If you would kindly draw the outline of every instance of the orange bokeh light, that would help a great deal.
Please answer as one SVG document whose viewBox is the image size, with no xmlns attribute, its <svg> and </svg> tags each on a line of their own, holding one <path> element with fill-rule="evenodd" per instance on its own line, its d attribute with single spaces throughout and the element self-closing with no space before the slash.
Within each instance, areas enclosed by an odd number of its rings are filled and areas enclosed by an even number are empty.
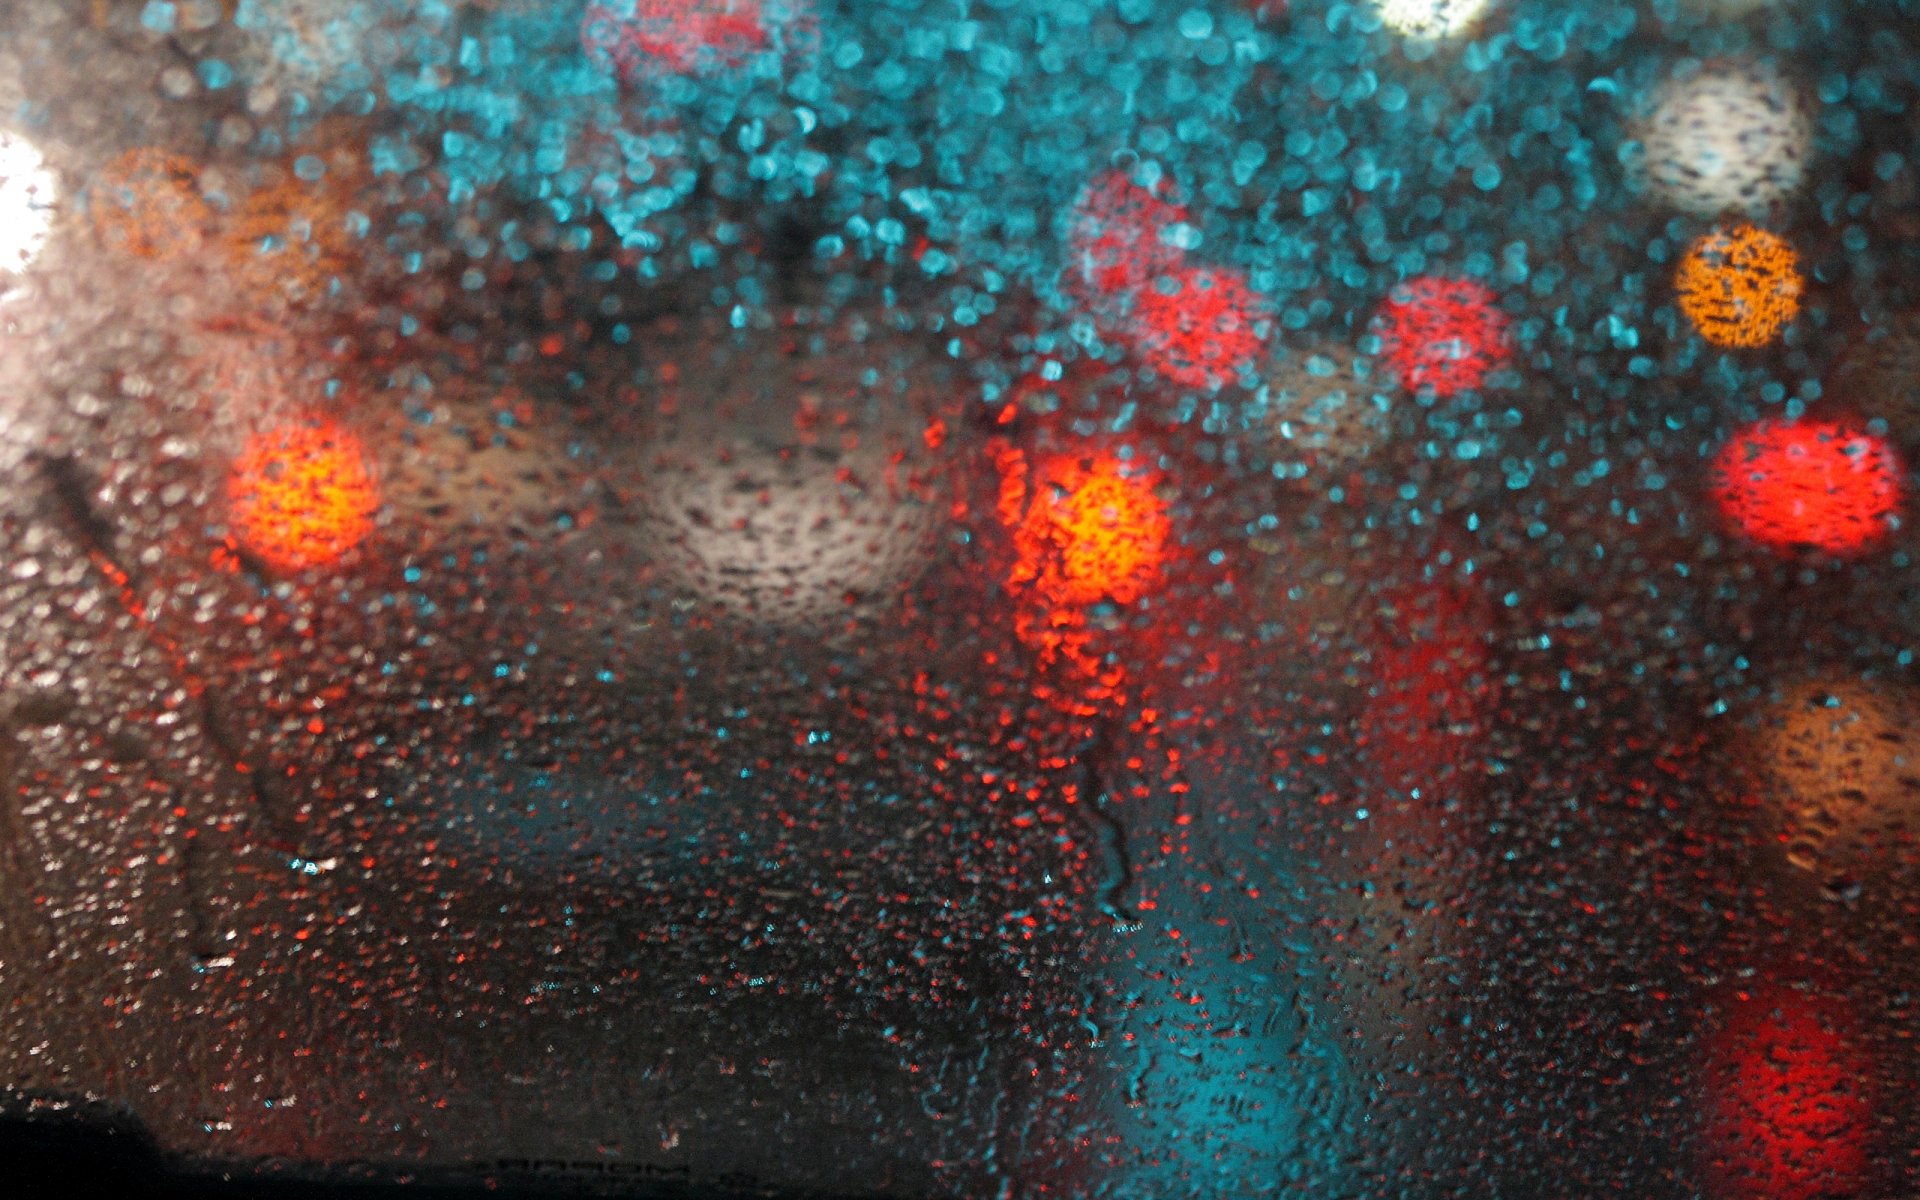
<svg viewBox="0 0 1920 1200">
<path fill-rule="evenodd" d="M 1155 492 L 1156 479 L 1152 471 L 1107 453 L 1090 459 L 1062 455 L 1049 458 L 1030 471 L 1021 451 L 1009 451 L 1004 462 L 1000 501 L 1001 518 L 1014 533 L 1016 556 L 1011 582 L 1017 586 L 1032 585 L 1046 601 L 1068 607 L 1107 601 L 1127 605 L 1142 596 L 1159 576 L 1171 527 L 1164 502 Z"/>
<path fill-rule="evenodd" d="M 354 434 L 330 420 L 281 426 L 252 436 L 230 470 L 227 493 L 235 534 L 246 548 L 276 567 L 295 570 L 331 563 L 369 537 L 380 502 L 379 488 L 361 442 Z"/>
<path fill-rule="evenodd" d="M 1745 223 L 1701 237 L 1692 247 L 1676 271 L 1675 286 L 1680 309 L 1706 341 L 1719 347 L 1750 348 L 1762 346 L 1773 340 L 1798 313 L 1803 284 L 1795 249 L 1783 238 Z"/>
<path fill-rule="evenodd" d="M 310 300 L 325 295 L 335 280 L 350 277 L 364 251 L 365 213 L 375 181 L 370 166 L 347 125 L 325 127 L 311 139 L 304 159 L 319 159 L 326 169 L 318 178 L 304 178 L 291 161 L 271 166 L 257 188 L 240 200 L 224 220 L 219 239 L 240 283 L 253 290 L 294 300 Z"/>
</svg>

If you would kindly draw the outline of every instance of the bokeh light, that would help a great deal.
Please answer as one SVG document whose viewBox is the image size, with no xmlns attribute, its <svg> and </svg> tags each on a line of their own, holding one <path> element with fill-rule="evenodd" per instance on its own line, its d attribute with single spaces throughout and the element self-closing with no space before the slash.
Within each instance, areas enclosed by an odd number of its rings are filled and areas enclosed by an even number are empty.
<svg viewBox="0 0 1920 1200">
<path fill-rule="evenodd" d="M 343 148 L 333 153 L 303 155 L 284 167 L 276 167 L 273 177 L 245 197 L 229 217 L 222 233 L 226 253 L 240 279 L 258 292 L 278 295 L 291 300 L 309 300 L 326 293 L 336 280 L 350 275 L 361 252 L 367 217 L 358 208 L 371 174 L 364 161 Z"/>
<path fill-rule="evenodd" d="M 1180 267 L 1152 283 L 1140 294 L 1130 324 L 1134 343 L 1143 359 L 1160 374 L 1182 386 L 1197 389 L 1216 389 L 1237 378 L 1250 364 L 1260 350 L 1264 307 L 1262 299 L 1249 289 L 1241 273 L 1225 268 Z"/>
<path fill-rule="evenodd" d="M 677 582 L 736 615 L 769 625 L 824 626 L 855 612 L 854 605 L 892 596 L 906 575 L 922 563 L 933 511 L 910 470 L 890 468 L 884 440 L 873 436 L 864 450 L 857 441 L 822 440 L 819 453 L 785 453 L 780 443 L 739 436 L 729 442 L 722 462 L 677 439 L 666 445 L 655 475 L 664 491 L 650 506 L 650 523 L 664 564 Z"/>
<path fill-rule="evenodd" d="M 332 563 L 367 539 L 381 502 L 379 488 L 359 437 L 336 422 L 326 419 L 282 425 L 253 435 L 231 467 L 226 489 L 233 530 L 244 547 L 273 566 L 294 571 Z"/>
<path fill-rule="evenodd" d="M 54 173 L 45 166 L 42 154 L 31 142 L 9 131 L 0 131 L 0 272 L 21 273 L 38 258 L 50 235 L 59 190 Z"/>
<path fill-rule="evenodd" d="M 1022 642 L 1037 651 L 1042 668 L 1063 662 L 1089 691 L 1069 698 L 1080 713 L 1091 713 L 1087 701 L 1118 698 L 1127 673 L 1096 652 L 1092 610 L 1103 605 L 1128 606 L 1150 595 L 1162 578 L 1169 553 L 1172 524 L 1165 500 L 1159 494 L 1160 474 L 1146 465 L 1111 452 L 1057 453 L 1033 457 L 1021 450 L 997 443 L 994 451 L 1000 470 L 998 517 L 1011 534 L 1013 557 L 1006 581 L 1014 595 L 1013 628 Z"/>
<path fill-rule="evenodd" d="M 1184 252 L 1166 237 L 1168 232 L 1190 220 L 1186 208 L 1162 194 L 1170 190 L 1162 181 L 1149 188 L 1133 182 L 1126 172 L 1117 170 L 1104 174 L 1084 188 L 1073 209 L 1068 232 L 1067 288 L 1082 302 L 1104 317 L 1125 313 L 1137 296 L 1178 265 Z"/>
<path fill-rule="evenodd" d="M 1457 37 L 1471 30 L 1490 7 L 1491 0 L 1374 0 L 1383 24 L 1406 37 L 1426 41 L 1436 41 Z"/>
<path fill-rule="evenodd" d="M 1920 701 L 1911 688 L 1892 683 L 1845 678 L 1807 680 L 1788 689 L 1765 714 L 1763 760 L 1780 789 L 1789 861 L 1803 869 L 1854 875 L 1876 860 L 1884 861 L 1885 838 L 1920 813 L 1920 744 L 1909 739 L 1920 732 Z"/>
<path fill-rule="evenodd" d="M 1802 184 L 1813 137 L 1812 119 L 1794 89 L 1770 66 L 1734 61 L 1674 76 L 1660 89 L 1651 112 L 1637 131 L 1644 146 L 1646 180 L 1658 197 L 1682 211 L 1705 217 L 1733 211 L 1756 216 L 1789 197 Z"/>
<path fill-rule="evenodd" d="M 738 67 L 752 54 L 766 50 L 772 43 L 762 0 L 600 0 L 587 6 L 581 27 L 582 45 L 591 60 L 629 85 L 639 85 L 650 72 L 685 74 L 708 69 Z"/>
<path fill-rule="evenodd" d="M 1779 0 L 1736 25 L 1695 17 L 1764 0 L 1338 0 L 885 0 L 24 0 L 4 6 L 12 122 L 58 171 L 51 241 L 0 325 L 0 453 L 13 547 L 0 586 L 10 888 L 0 891 L 9 1084 L 145 1125 L 169 1161 L 365 1179 L 430 1163 L 494 1180 L 913 1195 L 1704 1197 L 1702 1105 L 1692 1091 L 1722 984 L 1797 950 L 1854 968 L 1883 1162 L 1920 1169 L 1893 1082 L 1912 1083 L 1916 899 L 1913 535 L 1900 525 L 1920 419 L 1920 337 L 1896 332 L 1920 296 L 1920 24 L 1881 2 Z M 1760 1175 L 1741 1200 L 1799 1186 Z"/>
<path fill-rule="evenodd" d="M 175 259 L 195 250 L 212 222 L 212 209 L 199 191 L 197 167 L 186 158 L 152 147 L 140 147 L 118 156 L 95 177 L 89 196 L 89 214 L 101 242 L 114 249 L 147 259 Z"/>
<path fill-rule="evenodd" d="M 1482 386 L 1489 374 L 1507 363 L 1510 355 L 1507 317 L 1497 308 L 1494 292 L 1472 280 L 1428 276 L 1397 285 L 1374 318 L 1372 332 L 1380 341 L 1379 358 L 1406 391 L 1427 391 L 1442 398 Z"/>
<path fill-rule="evenodd" d="M 1704 339 L 1715 346 L 1749 349 L 1767 344 L 1797 315 L 1803 286 L 1796 252 L 1787 240 L 1747 223 L 1706 234 L 1693 245 L 1676 271 L 1675 288 L 1680 309 Z"/>
<path fill-rule="evenodd" d="M 699 340 L 671 341 L 653 387 L 654 427 L 645 440 L 644 542 L 672 585 L 738 619 L 769 628 L 830 630 L 900 599 L 911 579 L 927 562 L 946 472 L 943 366 L 927 360 L 919 344 L 870 336 L 865 354 L 794 354 L 781 336 L 755 335 L 724 371 Z M 704 324 L 697 327 L 709 338 L 730 337 Z"/>
<path fill-rule="evenodd" d="M 1899 523 L 1904 497 L 1903 468 L 1894 449 L 1883 438 L 1842 422 L 1788 422 L 1768 419 L 1753 424 L 1730 439 L 1718 452 L 1712 466 L 1712 494 L 1721 511 L 1746 538 L 1779 552 L 1806 546 L 1842 557 L 1862 553 L 1879 543 Z"/>
<path fill-rule="evenodd" d="M 1708 1042 L 1711 1056 L 1707 1073 L 1706 1150 L 1713 1195 L 1728 1200 L 1811 1200 L 1815 1197 L 1857 1194 L 1869 1169 L 1873 1110 L 1869 1067 L 1842 1009 L 1788 989 L 1764 986 L 1758 993 L 1738 998 L 1727 1025 Z"/>
<path fill-rule="evenodd" d="M 1004 461 L 999 503 L 1001 520 L 1013 531 L 1016 558 L 1009 581 L 1017 588 L 1032 585 L 1051 606 L 1076 607 L 1104 601 L 1128 605 L 1150 590 L 1160 575 L 1171 526 L 1165 501 L 1156 493 L 1157 473 L 1110 453 L 1085 459 L 1065 454 L 1044 458 L 1029 473 L 1025 453 L 1011 450 Z"/>
</svg>

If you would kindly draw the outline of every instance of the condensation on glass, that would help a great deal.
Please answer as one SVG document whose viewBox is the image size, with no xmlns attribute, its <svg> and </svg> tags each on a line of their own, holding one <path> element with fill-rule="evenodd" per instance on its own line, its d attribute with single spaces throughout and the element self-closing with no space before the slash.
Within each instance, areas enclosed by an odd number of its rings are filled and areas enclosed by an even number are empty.
<svg viewBox="0 0 1920 1200">
<path fill-rule="evenodd" d="M 71 1110 L 132 1122 L 186 1169 L 515 1186 L 529 1179 L 882 1196 L 1888 1198 L 1915 1191 L 1920 775 L 1913 471 L 1920 445 L 1920 7 L 1890 0 L 17 0 L 0 24 L 0 1115 Z"/>
</svg>

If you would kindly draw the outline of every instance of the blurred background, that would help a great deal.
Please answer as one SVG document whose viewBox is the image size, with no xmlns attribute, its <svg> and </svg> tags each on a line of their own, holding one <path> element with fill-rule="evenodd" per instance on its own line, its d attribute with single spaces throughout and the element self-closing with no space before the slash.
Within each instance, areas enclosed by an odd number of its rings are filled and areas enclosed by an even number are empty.
<svg viewBox="0 0 1920 1200">
<path fill-rule="evenodd" d="M 137 1131 L 156 1171 L 330 1187 L 409 1179 L 462 1188 L 582 1187 L 648 1196 L 1909 1198 L 1920 1183 L 1915 993 L 1920 984 L 1920 612 L 1912 495 L 1920 410 L 1920 5 L 1881 0 L 11 0 L 0 19 L 0 1115 Z"/>
</svg>

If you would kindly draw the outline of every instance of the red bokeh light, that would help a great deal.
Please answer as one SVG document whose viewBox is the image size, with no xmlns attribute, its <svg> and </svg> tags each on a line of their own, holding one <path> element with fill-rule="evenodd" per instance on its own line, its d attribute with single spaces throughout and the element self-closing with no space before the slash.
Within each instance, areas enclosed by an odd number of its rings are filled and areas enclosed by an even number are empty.
<svg viewBox="0 0 1920 1200">
<path fill-rule="evenodd" d="M 707 66 L 738 67 L 750 55 L 767 49 L 772 44 L 762 0 L 605 0 L 588 5 L 581 26 L 582 45 L 593 62 L 616 73 L 627 84 L 637 84 L 650 66 L 672 73 L 686 74 Z"/>
<path fill-rule="evenodd" d="M 1016 587 L 1034 587 L 1052 606 L 1073 607 L 1104 601 L 1126 604 L 1140 598 L 1159 577 L 1170 528 L 1165 502 L 1156 493 L 1156 473 L 1108 453 L 1086 459 L 1064 454 L 1045 458 L 1029 469 L 1026 455 L 1018 450 L 1003 451 L 999 507 L 1001 519 L 1013 533 L 1016 557 L 1009 581 Z"/>
<path fill-rule="evenodd" d="M 369 537 L 381 498 L 370 464 L 358 437 L 336 423 L 325 421 L 281 426 L 251 437 L 231 469 L 226 491 L 235 532 L 243 546 L 276 567 L 295 570 L 332 562 Z"/>
<path fill-rule="evenodd" d="M 1015 630 L 1022 641 L 1039 651 L 1043 667 L 1061 659 L 1110 691 L 1121 683 L 1121 672 L 1101 669 L 1086 609 L 1101 602 L 1127 606 L 1148 595 L 1163 577 L 1172 525 L 1156 471 L 1107 451 L 1088 455 L 1056 454 L 1033 460 L 1023 451 L 1002 445 L 995 451 L 1001 473 L 997 515 L 1012 535 L 1013 558 L 1007 581 L 1016 597 Z"/>
<path fill-rule="evenodd" d="M 1102 175 L 1084 189 L 1074 209 L 1069 236 L 1068 286 L 1082 301 L 1097 309 L 1124 308 L 1136 294 L 1148 288 L 1157 277 L 1176 268 L 1183 256 L 1183 250 L 1162 238 L 1165 230 L 1190 220 L 1185 207 L 1162 196 L 1164 185 L 1150 189 L 1134 183 L 1124 171 L 1115 170 Z"/>
<path fill-rule="evenodd" d="M 1506 363 L 1510 355 L 1507 316 L 1497 308 L 1495 294 L 1487 288 L 1473 281 L 1423 276 L 1397 286 L 1374 318 L 1373 331 L 1381 341 L 1380 358 L 1405 390 L 1427 390 L 1442 398 L 1481 386 L 1490 373 Z"/>
<path fill-rule="evenodd" d="M 1745 537 L 1779 552 L 1806 545 L 1842 557 L 1868 550 L 1896 526 L 1904 500 L 1903 465 L 1887 440 L 1841 422 L 1791 422 L 1763 420 L 1735 435 L 1717 453 L 1712 468 L 1712 494 L 1720 509 Z"/>
<path fill-rule="evenodd" d="M 1868 1083 L 1870 1062 L 1851 1036 L 1851 1025 L 1835 1007 L 1783 989 L 1737 1000 L 1733 1017 L 1713 1042 L 1707 1081 L 1706 1139 L 1714 1194 L 1731 1200 L 1762 1196 L 1770 1200 L 1811 1200 L 1815 1197 L 1856 1193 L 1866 1182 L 1873 1103 Z"/>
<path fill-rule="evenodd" d="M 1170 273 L 1171 287 L 1149 286 L 1139 296 L 1130 326 L 1134 343 L 1143 358 L 1158 372 L 1184 387 L 1211 389 L 1226 384 L 1250 364 L 1262 344 L 1255 325 L 1261 316 L 1262 303 L 1239 272 L 1228 269 L 1183 267 Z"/>
</svg>

